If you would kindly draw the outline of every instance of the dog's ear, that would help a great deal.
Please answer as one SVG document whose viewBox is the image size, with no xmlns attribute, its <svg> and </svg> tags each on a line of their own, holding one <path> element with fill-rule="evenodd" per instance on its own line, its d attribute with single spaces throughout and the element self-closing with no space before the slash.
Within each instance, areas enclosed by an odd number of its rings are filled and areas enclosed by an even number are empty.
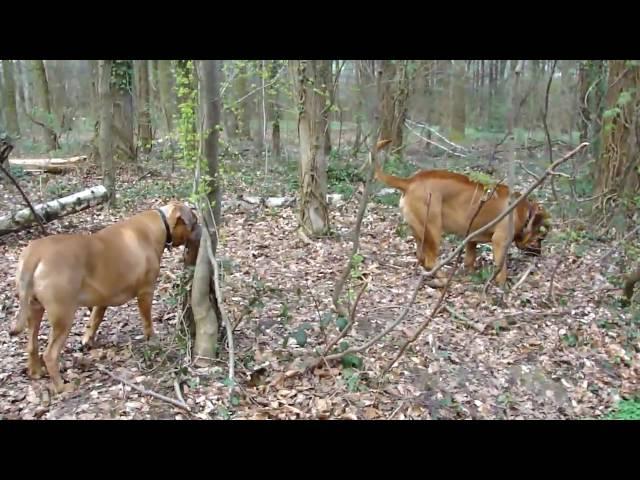
<svg viewBox="0 0 640 480">
<path fill-rule="evenodd" d="M 193 231 L 194 227 L 198 223 L 197 216 L 194 210 L 188 207 L 184 204 L 179 204 L 176 215 L 176 222 L 181 221 L 186 225 L 189 231 Z"/>
</svg>

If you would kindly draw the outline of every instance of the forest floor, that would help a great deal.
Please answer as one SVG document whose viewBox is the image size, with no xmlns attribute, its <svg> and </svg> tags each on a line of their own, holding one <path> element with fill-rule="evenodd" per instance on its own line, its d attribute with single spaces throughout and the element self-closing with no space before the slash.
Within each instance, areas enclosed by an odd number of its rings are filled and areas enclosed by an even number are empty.
<svg viewBox="0 0 640 480">
<path fill-rule="evenodd" d="M 235 325 L 236 390 L 229 395 L 226 343 L 213 368 L 195 368 L 188 363 L 188 339 L 182 335 L 181 298 L 185 274 L 179 248 L 165 252 L 152 310 L 157 338 L 145 342 L 135 301 L 108 310 L 93 350 L 83 351 L 79 345 L 88 314 L 79 310 L 61 359 L 64 378 L 76 384 L 75 391 L 57 396 L 49 393 L 48 378 L 32 382 L 26 375 L 26 334 L 10 338 L 7 330 L 18 308 L 13 279 L 20 249 L 41 233 L 36 228 L 0 237 L 0 418 L 7 419 L 328 419 L 565 419 L 606 417 L 621 400 L 638 394 L 640 366 L 640 311 L 634 304 L 625 307 L 620 303 L 619 276 L 625 257 L 624 243 L 613 241 L 578 219 L 564 222 L 556 216 L 542 258 L 525 257 L 512 247 L 508 263 L 511 285 L 526 276 L 516 290 L 504 292 L 492 285 L 483 296 L 483 286 L 492 271 L 490 249 L 482 247 L 477 273 L 460 272 L 455 276 L 446 298 L 445 308 L 383 378 L 380 373 L 431 312 L 441 293 L 425 285 L 418 293 L 415 303 L 399 327 L 362 354 L 303 373 L 304 362 L 339 332 L 331 301 L 334 283 L 346 264 L 362 188 L 333 172 L 332 190 L 354 194 L 331 207 L 332 236 L 307 242 L 296 235 L 296 207 L 225 207 L 218 255 L 222 263 L 224 305 Z M 350 346 L 360 345 L 395 320 L 409 299 L 419 275 L 414 256 L 415 243 L 400 221 L 396 197 L 370 201 L 361 229 L 361 259 L 346 289 L 356 293 L 364 281 L 369 282 L 358 306 L 355 328 L 344 340 Z M 118 174 L 119 204 L 110 211 L 98 207 L 49 223 L 49 233 L 92 231 L 143 210 L 156 207 L 173 197 L 187 198 L 191 184 L 187 172 L 171 173 L 156 168 L 145 175 L 125 168 Z M 295 190 L 295 170 L 284 178 L 285 167 L 273 169 L 273 183 L 260 183 L 260 167 L 239 165 L 235 171 L 230 171 L 225 201 L 244 195 L 281 195 Z M 94 169 L 61 176 L 20 175 L 19 181 L 34 203 L 55 198 L 102 182 Z M 13 186 L 4 178 L 0 183 L 0 214 L 8 213 L 24 203 Z M 181 394 L 191 411 L 185 412 L 109 376 L 104 369 L 143 388 L 175 399 Z M 441 249 L 441 258 L 457 246 L 456 240 L 447 236 Z M 46 345 L 49 327 L 45 317 L 40 334 L 40 349 Z M 532 178 L 519 176 L 520 190 L 524 190 Z"/>
</svg>

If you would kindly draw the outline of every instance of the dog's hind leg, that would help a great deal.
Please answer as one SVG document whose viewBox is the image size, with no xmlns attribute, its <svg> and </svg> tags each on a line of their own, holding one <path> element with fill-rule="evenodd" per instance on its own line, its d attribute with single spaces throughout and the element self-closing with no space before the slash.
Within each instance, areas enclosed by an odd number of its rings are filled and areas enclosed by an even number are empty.
<svg viewBox="0 0 640 480">
<path fill-rule="evenodd" d="M 93 347 L 95 343 L 95 336 L 102 321 L 107 307 L 97 307 L 96 305 L 93 309 L 84 335 L 82 339 L 82 346 Z"/>
<path fill-rule="evenodd" d="M 48 345 L 44 353 L 43 357 L 48 373 L 52 380 L 53 386 L 56 393 L 60 393 L 73 390 L 72 384 L 65 384 L 61 376 L 59 366 L 59 358 L 72 326 L 76 307 L 60 307 L 57 305 L 47 309 L 51 327 L 51 331 Z"/>
<path fill-rule="evenodd" d="M 39 353 L 38 338 L 41 323 L 44 312 L 44 308 L 38 302 L 31 302 L 24 313 L 27 317 L 28 338 L 27 341 L 28 365 L 27 371 L 29 376 L 33 379 L 40 379 L 43 373 L 43 367 Z"/>
</svg>

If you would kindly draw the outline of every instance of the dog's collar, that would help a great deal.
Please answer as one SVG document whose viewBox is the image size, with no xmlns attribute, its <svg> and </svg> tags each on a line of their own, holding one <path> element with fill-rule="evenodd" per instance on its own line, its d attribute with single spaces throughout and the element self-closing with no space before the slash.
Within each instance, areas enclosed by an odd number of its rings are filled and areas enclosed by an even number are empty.
<svg viewBox="0 0 640 480">
<path fill-rule="evenodd" d="M 172 245 L 173 240 L 169 225 L 165 214 L 160 208 L 155 209 L 158 211 L 161 217 L 166 231 L 166 235 L 165 248 L 170 248 Z"/>
</svg>

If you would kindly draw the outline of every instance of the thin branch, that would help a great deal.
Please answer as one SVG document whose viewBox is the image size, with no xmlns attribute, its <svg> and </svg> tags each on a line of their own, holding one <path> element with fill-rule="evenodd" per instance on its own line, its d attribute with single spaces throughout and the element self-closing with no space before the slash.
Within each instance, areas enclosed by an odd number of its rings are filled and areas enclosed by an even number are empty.
<svg viewBox="0 0 640 480">
<path fill-rule="evenodd" d="M 355 301 L 350 313 L 349 323 L 345 327 L 327 346 L 323 354 L 322 359 L 324 359 L 333 346 L 339 341 L 347 335 L 352 328 L 355 322 L 356 315 L 357 309 L 358 304 L 362 296 L 368 285 L 368 282 L 364 282 L 356 297 Z"/>
<path fill-rule="evenodd" d="M 262 89 L 264 89 L 272 85 L 277 82 L 279 76 L 284 69 L 286 65 L 283 65 L 278 72 L 277 72 L 272 81 L 265 85 L 262 85 L 251 91 L 227 107 L 228 108 L 232 106 L 234 106 L 240 103 L 253 94 Z"/>
<path fill-rule="evenodd" d="M 152 397 L 160 400 L 191 413 L 190 407 L 185 403 L 181 401 L 177 400 L 171 398 L 150 390 L 141 387 L 131 382 L 112 373 L 103 367 L 97 366 L 96 368 L 103 373 L 108 375 L 115 380 L 127 385 L 144 395 Z"/>
<path fill-rule="evenodd" d="M 510 293 L 514 293 L 517 288 L 523 283 L 532 270 L 534 265 L 532 262 L 527 269 L 511 290 Z"/>
<path fill-rule="evenodd" d="M 9 170 L 5 168 L 3 164 L 6 159 L 2 158 L 0 160 L 0 168 L 2 171 L 10 180 L 18 190 L 23 198 L 28 207 L 31 211 L 34 217 L 40 225 L 43 235 L 49 235 L 40 215 L 36 212 L 31 202 L 19 184 L 11 174 Z M 7 160 L 10 152 L 13 148 L 11 145 L 8 149 L 3 149 L 3 157 L 6 153 Z"/>
<path fill-rule="evenodd" d="M 548 151 L 549 161 L 550 165 L 553 161 L 552 154 L 552 143 L 547 120 L 548 114 L 549 98 L 550 88 L 555 70 L 557 62 L 557 60 L 554 60 L 546 87 L 545 100 L 544 110 L 542 119 L 548 146 Z M 556 191 L 554 179 L 552 177 L 551 184 L 553 197 L 555 201 L 558 201 L 558 197 Z"/>
</svg>

